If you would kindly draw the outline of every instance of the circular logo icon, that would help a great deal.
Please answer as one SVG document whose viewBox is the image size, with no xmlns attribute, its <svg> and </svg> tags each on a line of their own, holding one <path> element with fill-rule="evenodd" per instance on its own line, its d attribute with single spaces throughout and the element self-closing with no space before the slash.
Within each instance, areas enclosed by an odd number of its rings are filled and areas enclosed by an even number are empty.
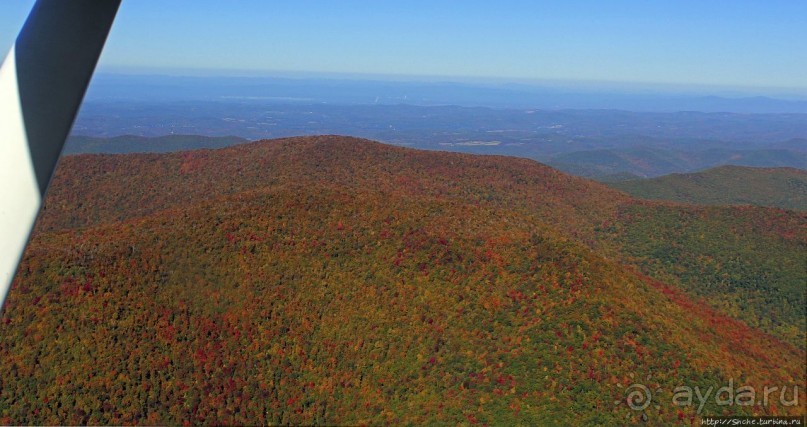
<svg viewBox="0 0 807 427">
<path fill-rule="evenodd" d="M 652 403 L 652 393 L 644 384 L 631 384 L 626 390 L 627 395 L 626 400 L 628 405 L 632 410 L 641 411 L 647 408 Z"/>
</svg>

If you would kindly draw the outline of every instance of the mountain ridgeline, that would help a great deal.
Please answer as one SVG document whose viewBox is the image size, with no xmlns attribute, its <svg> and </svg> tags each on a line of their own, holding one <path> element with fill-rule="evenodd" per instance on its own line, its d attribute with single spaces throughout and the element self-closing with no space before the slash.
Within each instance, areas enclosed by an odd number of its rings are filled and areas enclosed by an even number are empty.
<svg viewBox="0 0 807 427">
<path fill-rule="evenodd" d="M 69 137 L 64 149 L 64 154 L 102 153 L 117 154 L 154 152 L 158 153 L 178 151 L 192 149 L 215 149 L 248 142 L 245 138 L 231 136 L 211 137 L 196 135 L 178 135 L 174 134 L 157 137 L 148 137 L 129 135 L 125 135 L 107 138 L 75 135 Z"/>
<path fill-rule="evenodd" d="M 604 181 L 626 174 L 642 177 L 655 177 L 672 173 L 688 173 L 728 164 L 759 167 L 789 167 L 807 169 L 807 114 L 742 114 L 721 112 L 709 113 L 677 110 L 665 113 L 620 111 L 611 109 L 564 110 L 558 105 L 541 109 L 536 107 L 508 108 L 473 107 L 447 103 L 436 105 L 412 105 L 405 94 L 382 102 L 375 93 L 366 105 L 356 100 L 348 102 L 320 102 L 306 96 L 296 99 L 225 97 L 219 100 L 128 102 L 126 97 L 85 102 L 73 129 L 76 135 L 67 143 L 66 153 L 95 153 L 156 152 L 213 148 L 233 135 L 251 140 L 327 134 L 345 134 L 412 148 L 531 158 L 572 174 Z"/>
<path fill-rule="evenodd" d="M 262 141 L 220 149 L 154 154 L 68 156 L 62 160 L 2 314 L 0 416 L 5 424 L 500 424 L 513 425 L 692 424 L 700 414 L 803 414 L 806 402 L 778 398 L 759 405 L 674 404 L 670 391 L 681 385 L 797 388 L 805 394 L 804 250 L 807 243 L 807 214 L 764 207 L 706 207 L 638 200 L 601 184 L 568 175 L 527 159 L 412 150 L 349 137 L 321 136 Z M 629 397 L 639 384 L 665 392 L 639 409 Z"/>
</svg>

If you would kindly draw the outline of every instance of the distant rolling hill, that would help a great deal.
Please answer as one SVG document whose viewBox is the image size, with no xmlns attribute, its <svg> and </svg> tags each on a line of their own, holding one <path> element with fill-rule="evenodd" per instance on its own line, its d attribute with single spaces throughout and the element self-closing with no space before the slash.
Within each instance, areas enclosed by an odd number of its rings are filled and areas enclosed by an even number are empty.
<svg viewBox="0 0 807 427">
<path fill-rule="evenodd" d="M 781 149 L 785 149 L 797 151 L 802 153 L 807 152 L 807 138 L 793 138 L 781 142 L 769 145 L 768 148 Z"/>
<path fill-rule="evenodd" d="M 637 179 L 610 183 L 609 186 L 626 192 L 636 197 L 657 200 L 666 200 L 707 205 L 743 205 L 772 206 L 781 208 L 807 210 L 807 171 L 790 168 L 758 168 L 735 166 L 723 166 L 696 173 L 684 174 L 674 174 L 651 179 Z"/>
<path fill-rule="evenodd" d="M 214 137 L 195 135 L 168 135 L 156 137 L 148 137 L 129 135 L 110 137 L 98 137 L 75 135 L 70 135 L 64 149 L 64 154 L 95 153 L 119 154 L 134 153 L 144 153 L 148 152 L 159 153 L 170 152 L 193 149 L 215 149 L 248 142 L 248 140 L 243 138 L 234 136 Z"/>
<path fill-rule="evenodd" d="M 551 425 L 694 424 L 704 414 L 803 414 L 806 403 L 722 406 L 710 399 L 703 407 L 673 404 L 669 392 L 679 386 L 804 387 L 804 291 L 803 250 L 807 237 L 807 216 L 799 212 L 757 207 L 700 207 L 638 200 L 603 185 L 566 174 L 528 159 L 411 150 L 348 137 L 324 136 L 263 141 L 220 149 L 158 154 L 68 156 L 62 160 L 0 319 L 0 417 L 3 424 L 384 424 Z M 639 383 L 649 390 L 664 390 L 651 405 L 631 410 Z"/>
<path fill-rule="evenodd" d="M 797 150 L 797 140 L 787 149 L 759 149 L 737 150 L 721 148 L 711 148 L 699 151 L 683 151 L 668 149 L 645 147 L 636 147 L 579 151 L 557 155 L 546 162 L 568 173 L 604 181 L 614 181 L 613 177 L 622 174 L 630 174 L 642 177 L 655 177 L 673 173 L 692 172 L 723 165 L 732 165 L 756 167 L 785 167 L 807 169 L 807 154 Z"/>
</svg>

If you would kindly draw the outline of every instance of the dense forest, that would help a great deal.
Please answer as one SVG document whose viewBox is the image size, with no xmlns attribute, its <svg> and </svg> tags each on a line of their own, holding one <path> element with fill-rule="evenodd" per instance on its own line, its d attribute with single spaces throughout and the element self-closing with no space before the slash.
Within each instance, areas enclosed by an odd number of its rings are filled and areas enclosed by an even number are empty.
<svg viewBox="0 0 807 427">
<path fill-rule="evenodd" d="M 779 207 L 785 209 L 807 210 L 807 171 L 793 168 L 757 168 L 737 166 L 723 166 L 696 173 L 682 174 L 673 174 L 652 179 L 635 179 L 610 183 L 611 187 L 627 192 L 636 197 L 658 200 L 666 200 L 705 205 L 749 205 Z"/>
<path fill-rule="evenodd" d="M 0 422 L 7 424 L 490 424 L 557 425 L 648 423 L 689 425 L 703 414 L 803 414 L 805 401 L 791 407 L 776 396 L 768 405 L 719 405 L 711 398 L 703 407 L 674 405 L 671 393 L 678 385 L 774 387 L 805 390 L 804 255 L 807 244 L 807 213 L 772 208 L 704 207 L 637 200 L 615 190 L 524 159 L 410 150 L 347 137 L 326 136 L 264 141 L 221 149 L 162 154 L 70 156 L 62 160 L 2 314 L 0 341 Z M 627 399 L 635 383 L 657 391 L 651 405 L 633 411 Z"/>
</svg>

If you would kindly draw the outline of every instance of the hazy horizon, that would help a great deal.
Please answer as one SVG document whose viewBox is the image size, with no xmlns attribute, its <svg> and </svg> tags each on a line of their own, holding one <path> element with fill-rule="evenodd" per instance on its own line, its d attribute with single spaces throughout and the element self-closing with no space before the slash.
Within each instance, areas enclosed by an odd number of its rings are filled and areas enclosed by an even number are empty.
<svg viewBox="0 0 807 427">
<path fill-rule="evenodd" d="M 807 58 L 794 53 L 807 51 L 807 29 L 798 18 L 807 15 L 807 3 L 789 0 L 773 4 L 684 1 L 666 5 L 634 1 L 600 2 L 580 1 L 549 5 L 515 1 L 490 4 L 471 2 L 426 3 L 422 2 L 393 3 L 327 2 L 310 1 L 287 3 L 241 2 L 237 5 L 205 0 L 162 3 L 143 1 L 123 3 L 99 64 L 99 72 L 179 75 L 285 77 L 299 78 L 320 77 L 344 79 L 573 86 L 587 90 L 653 92 L 727 96 L 767 96 L 785 99 L 807 99 Z M 18 0 L 0 3 L 0 48 L 9 49 L 34 0 Z"/>
<path fill-rule="evenodd" d="M 348 72 L 328 72 L 297 70 L 265 70 L 198 68 L 194 69 L 142 67 L 99 66 L 95 74 L 110 76 L 198 78 L 245 79 L 260 79 L 273 78 L 295 80 L 313 80 L 407 83 L 452 84 L 497 87 L 515 87 L 566 90 L 576 90 L 582 92 L 605 92 L 627 94 L 699 96 L 715 96 L 729 98 L 768 97 L 777 99 L 807 101 L 807 88 L 799 88 L 779 86 L 748 86 L 627 81 L 609 80 L 587 80 L 489 77 L 474 77 L 451 75 L 405 74 L 354 73 Z"/>
</svg>

